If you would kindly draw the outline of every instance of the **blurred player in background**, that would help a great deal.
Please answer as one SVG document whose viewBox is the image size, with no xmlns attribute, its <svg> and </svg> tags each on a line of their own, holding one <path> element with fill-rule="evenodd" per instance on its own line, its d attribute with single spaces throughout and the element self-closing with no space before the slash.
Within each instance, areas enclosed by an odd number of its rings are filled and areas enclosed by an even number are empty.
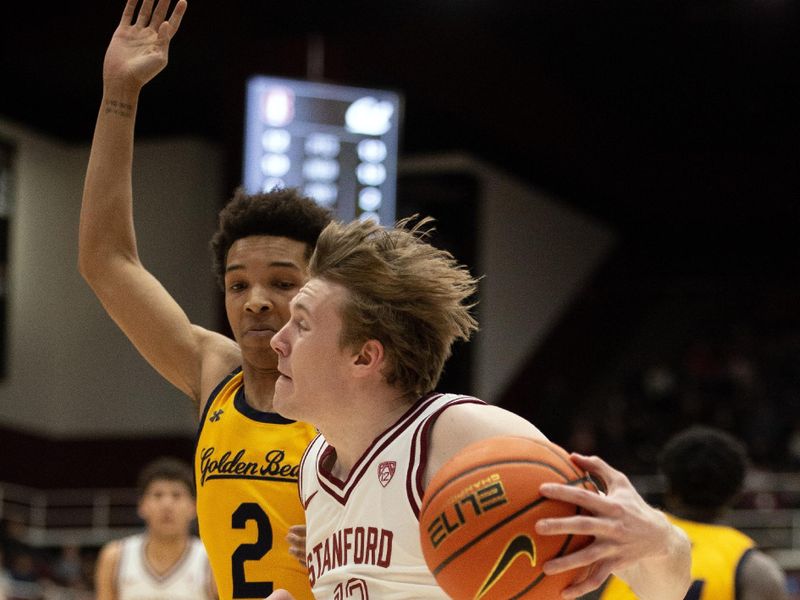
<svg viewBox="0 0 800 600">
<path fill-rule="evenodd" d="M 161 458 L 147 465 L 140 474 L 138 485 L 139 492 L 138 513 L 146 525 L 146 532 L 108 543 L 101 549 L 96 568 L 96 600 L 210 600 L 217 597 L 207 555 L 201 541 L 191 534 L 191 525 L 196 516 L 192 470 L 187 464 L 172 458 Z"/>
<path fill-rule="evenodd" d="M 666 479 L 666 491 L 664 502 L 670 521 L 685 531 L 692 543 L 692 585 L 685 600 L 784 600 L 788 597 L 784 573 L 773 559 L 758 549 L 752 539 L 733 528 L 718 523 L 741 492 L 747 467 L 746 450 L 740 442 L 725 432 L 712 428 L 697 426 L 680 432 L 667 442 L 659 458 L 659 466 Z M 612 577 L 601 594 L 602 600 L 634 600 L 638 597 L 620 580 Z"/>
<path fill-rule="evenodd" d="M 290 554 L 286 537 L 291 526 L 303 523 L 303 512 L 296 491 L 301 454 L 316 431 L 308 424 L 287 420 L 274 413 L 272 403 L 278 361 L 269 341 L 288 319 L 288 303 L 306 281 L 307 262 L 320 231 L 329 220 L 328 212 L 290 189 L 249 196 L 240 191 L 220 214 L 219 227 L 213 241 L 218 279 L 224 287 L 226 312 L 235 340 L 191 323 L 183 310 L 139 260 L 133 222 L 132 167 L 135 119 L 141 88 L 166 66 L 169 46 L 187 8 L 186 0 L 179 0 L 169 14 L 169 0 L 143 0 L 137 14 L 137 0 L 129 0 L 106 52 L 103 70 L 103 97 L 97 120 L 84 187 L 79 240 L 79 269 L 105 308 L 146 360 L 164 377 L 194 401 L 201 419 L 195 458 L 195 475 L 200 536 L 206 546 L 221 599 L 262 599 L 278 587 L 291 589 L 298 598 L 312 600 L 306 571 Z"/>
</svg>

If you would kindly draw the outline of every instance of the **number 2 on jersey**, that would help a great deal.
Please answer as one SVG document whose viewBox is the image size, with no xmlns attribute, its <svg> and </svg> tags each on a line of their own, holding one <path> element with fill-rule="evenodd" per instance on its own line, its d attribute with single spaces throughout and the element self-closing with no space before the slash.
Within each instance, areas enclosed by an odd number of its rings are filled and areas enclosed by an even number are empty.
<svg viewBox="0 0 800 600">
<path fill-rule="evenodd" d="M 263 598 L 271 594 L 273 590 L 273 583 L 264 581 L 246 581 L 244 563 L 261 559 L 272 548 L 273 536 L 271 525 L 268 516 L 257 503 L 242 503 L 234 512 L 232 516 L 232 528 L 237 529 L 244 529 L 248 521 L 255 521 L 257 529 L 257 540 L 253 543 L 241 543 L 232 554 L 231 561 L 233 588 L 233 598 Z"/>
</svg>

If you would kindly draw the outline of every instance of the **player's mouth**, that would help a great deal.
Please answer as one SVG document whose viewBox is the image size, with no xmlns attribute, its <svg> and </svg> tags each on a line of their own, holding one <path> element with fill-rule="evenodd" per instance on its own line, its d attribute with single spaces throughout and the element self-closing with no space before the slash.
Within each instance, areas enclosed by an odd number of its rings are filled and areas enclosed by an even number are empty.
<svg viewBox="0 0 800 600">
<path fill-rule="evenodd" d="M 276 333 L 275 329 L 267 326 L 255 326 L 245 330 L 245 335 L 259 337 L 272 337 Z"/>
</svg>

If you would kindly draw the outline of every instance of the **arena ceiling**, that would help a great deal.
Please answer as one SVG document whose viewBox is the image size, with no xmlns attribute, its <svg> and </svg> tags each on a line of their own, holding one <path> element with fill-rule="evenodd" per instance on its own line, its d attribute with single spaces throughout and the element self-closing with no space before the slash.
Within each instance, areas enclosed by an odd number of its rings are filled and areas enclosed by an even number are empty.
<svg viewBox="0 0 800 600">
<path fill-rule="evenodd" d="M 234 163 L 241 140 L 244 80 L 255 73 L 304 78 L 310 39 L 324 46 L 324 79 L 339 83 L 393 88 L 405 94 L 405 120 L 401 151 L 407 154 L 459 149 L 506 169 L 634 237 L 658 235 L 666 242 L 689 232 L 727 230 L 732 241 L 758 237 L 790 240 L 799 224 L 800 61 L 797 4 L 787 0 L 598 1 L 594 0 L 409 0 L 404 2 L 224 0 L 192 0 L 165 72 L 145 90 L 138 125 L 139 136 L 198 135 L 223 144 Z M 5 2 L 0 10 L 1 116 L 68 142 L 89 141 L 101 90 L 102 54 L 121 13 L 122 0 L 53 4 Z"/>
</svg>

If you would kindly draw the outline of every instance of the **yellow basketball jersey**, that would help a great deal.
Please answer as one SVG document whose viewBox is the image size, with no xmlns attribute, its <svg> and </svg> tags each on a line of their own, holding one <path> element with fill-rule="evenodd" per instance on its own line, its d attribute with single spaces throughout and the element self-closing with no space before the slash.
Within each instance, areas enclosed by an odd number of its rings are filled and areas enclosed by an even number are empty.
<svg viewBox="0 0 800 600">
<path fill-rule="evenodd" d="M 286 588 L 299 600 L 313 600 L 306 571 L 290 553 L 285 539 L 289 526 L 305 523 L 297 487 L 300 462 L 305 448 L 317 432 L 310 424 L 286 420 L 274 413 L 265 413 L 252 408 L 245 402 L 241 367 L 221 382 L 209 398 L 200 422 L 194 464 L 197 493 L 197 510 L 200 535 L 206 547 L 219 592 L 220 600 L 245 599 L 263 599 L 275 589 Z"/>
<path fill-rule="evenodd" d="M 706 524 L 681 519 L 667 514 L 669 520 L 686 532 L 691 542 L 692 571 L 692 584 L 684 600 L 737 600 L 736 575 L 742 559 L 755 544 L 751 538 L 731 527 Z M 624 582 L 612 576 L 609 580 L 601 596 L 601 600 L 636 600 L 637 597 Z"/>
</svg>

